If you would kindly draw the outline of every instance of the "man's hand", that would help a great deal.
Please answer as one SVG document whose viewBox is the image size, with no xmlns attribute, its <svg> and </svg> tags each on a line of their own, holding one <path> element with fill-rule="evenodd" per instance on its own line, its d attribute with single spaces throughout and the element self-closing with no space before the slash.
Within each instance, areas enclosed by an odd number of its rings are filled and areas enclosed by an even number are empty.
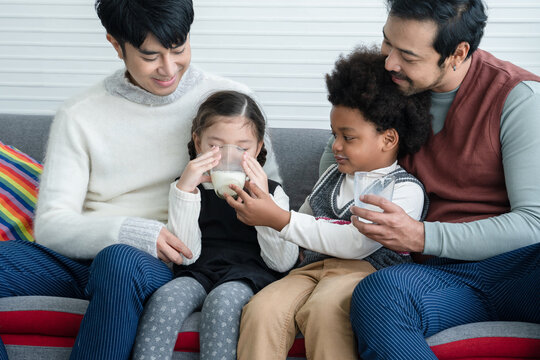
<svg viewBox="0 0 540 360">
<path fill-rule="evenodd" d="M 182 254 L 187 258 L 191 259 L 193 255 L 189 248 L 166 228 L 164 226 L 161 230 L 157 240 L 157 252 L 158 258 L 167 263 L 172 262 L 178 265 L 181 265 L 183 261 L 181 254 Z"/>
<path fill-rule="evenodd" d="M 390 201 L 382 197 L 374 195 L 365 195 L 359 199 L 363 202 L 377 206 L 385 212 L 382 213 L 361 208 L 354 206 L 350 209 L 353 215 L 351 220 L 354 226 L 363 234 L 369 238 L 380 243 L 385 247 L 395 251 L 412 252 L 422 252 L 424 249 L 424 227 L 423 223 L 415 220 L 405 213 L 405 211 Z M 360 221 L 356 216 L 372 222 L 371 224 Z"/>
<path fill-rule="evenodd" d="M 269 194 L 264 192 L 255 184 L 250 181 L 246 183 L 247 189 L 252 193 L 254 197 L 251 196 L 236 185 L 229 185 L 239 196 L 236 200 L 228 194 L 224 195 L 227 203 L 236 210 L 238 219 L 247 225 L 254 226 L 265 226 L 270 227 L 280 232 L 290 221 L 290 212 L 282 209 L 275 203 Z"/>
</svg>

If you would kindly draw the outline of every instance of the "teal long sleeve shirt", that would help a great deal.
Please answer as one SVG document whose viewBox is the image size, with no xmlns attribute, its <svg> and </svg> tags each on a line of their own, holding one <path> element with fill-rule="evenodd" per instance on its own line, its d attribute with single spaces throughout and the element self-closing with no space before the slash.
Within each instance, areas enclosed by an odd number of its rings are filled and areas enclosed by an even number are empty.
<svg viewBox="0 0 540 360">
<path fill-rule="evenodd" d="M 502 157 L 506 186 L 510 204 L 510 212 L 486 219 L 464 223 L 424 222 L 425 232 L 424 254 L 463 260 L 479 260 L 535 243 L 540 241 L 540 82 L 527 81 L 518 84 L 509 94 L 502 110 L 500 138 Z M 458 89 L 447 93 L 432 93 L 432 99 L 433 131 L 437 134 L 442 128 L 448 111 Z M 331 149 L 333 142 L 331 137 L 320 160 L 320 173 L 335 161 Z"/>
</svg>

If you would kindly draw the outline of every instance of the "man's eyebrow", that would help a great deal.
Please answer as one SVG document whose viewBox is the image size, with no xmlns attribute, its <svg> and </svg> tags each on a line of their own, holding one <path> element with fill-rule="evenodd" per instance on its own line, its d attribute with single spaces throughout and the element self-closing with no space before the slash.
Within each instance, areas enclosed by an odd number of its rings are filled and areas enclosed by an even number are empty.
<svg viewBox="0 0 540 360">
<path fill-rule="evenodd" d="M 155 55 L 160 53 L 157 51 L 146 50 L 142 48 L 138 48 L 138 50 L 141 54 L 146 55 Z M 183 46 L 183 44 L 181 45 L 175 45 L 171 46 L 171 49 L 175 50 Z"/>
<path fill-rule="evenodd" d="M 141 54 L 146 55 L 153 55 L 160 54 L 158 53 L 160 52 L 147 50 L 140 48 L 138 50 Z"/>
<path fill-rule="evenodd" d="M 396 49 L 403 53 L 405 53 L 418 58 L 422 58 L 421 56 L 410 50 L 403 49 L 401 48 L 397 48 L 396 46 Z M 384 39 L 388 41 L 388 39 L 384 31 L 384 27 L 383 30 L 383 35 Z"/>
</svg>

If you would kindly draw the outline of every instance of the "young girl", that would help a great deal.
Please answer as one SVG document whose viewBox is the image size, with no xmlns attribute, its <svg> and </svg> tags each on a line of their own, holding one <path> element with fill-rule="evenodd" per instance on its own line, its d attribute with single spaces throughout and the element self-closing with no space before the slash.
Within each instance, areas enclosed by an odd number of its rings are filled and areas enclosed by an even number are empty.
<svg viewBox="0 0 540 360">
<path fill-rule="evenodd" d="M 200 107 L 192 125 L 192 140 L 188 145 L 191 160 L 178 180 L 171 185 L 169 204 L 169 229 L 183 241 L 193 253 L 193 259 L 184 258 L 181 266 L 174 266 L 175 279 L 156 291 L 149 301 L 142 316 L 134 349 L 134 359 L 171 359 L 177 335 L 185 319 L 196 310 L 202 308 L 200 335 L 200 359 L 235 359 L 239 325 L 242 307 L 257 292 L 294 266 L 298 256 L 298 246 L 282 240 L 272 228 L 248 226 L 237 220 L 235 210 L 216 195 L 207 174 L 219 161 L 219 147 L 229 143 L 245 149 L 243 167 L 250 181 L 271 197 L 277 206 L 285 211 L 289 209 L 288 198 L 278 183 L 268 180 L 263 168 L 266 152 L 263 141 L 265 129 L 265 118 L 255 102 L 249 96 L 233 91 L 221 91 L 210 96 Z"/>
<path fill-rule="evenodd" d="M 238 350 L 239 360 L 285 359 L 299 329 L 304 335 L 307 359 L 357 359 L 357 352 L 349 317 L 350 298 L 355 287 L 366 275 L 384 267 L 410 261 L 410 256 L 390 250 L 363 235 L 350 223 L 353 201 L 354 175 L 356 171 L 375 171 L 396 176 L 396 183 L 392 200 L 413 218 L 421 219 L 427 210 L 422 183 L 397 165 L 397 158 L 407 153 L 417 151 L 426 140 L 430 131 L 429 93 L 406 97 L 401 93 L 384 67 L 385 58 L 375 49 L 358 49 L 347 57 L 339 59 L 333 72 L 326 79 L 332 109 L 330 115 L 332 132 L 335 138 L 333 152 L 337 163 L 330 167 L 320 178 L 298 213 L 277 208 L 266 194 L 250 184 L 254 197 L 234 186 L 239 195 L 238 201 L 227 197 L 228 203 L 237 210 L 239 219 L 250 225 L 267 225 L 278 231 L 282 239 L 297 244 L 305 249 L 299 267 L 280 280 L 271 284 L 253 297 L 243 310 Z"/>
</svg>

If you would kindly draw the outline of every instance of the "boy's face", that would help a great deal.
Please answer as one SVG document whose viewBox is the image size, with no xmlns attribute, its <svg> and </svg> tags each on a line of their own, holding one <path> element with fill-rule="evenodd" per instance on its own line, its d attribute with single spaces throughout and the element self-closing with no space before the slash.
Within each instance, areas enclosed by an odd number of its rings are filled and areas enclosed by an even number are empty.
<svg viewBox="0 0 540 360">
<path fill-rule="evenodd" d="M 454 89 L 447 89 L 447 75 L 451 68 L 449 58 L 439 67 L 440 54 L 433 48 L 433 42 L 437 32 L 437 25 L 432 21 L 421 21 L 405 19 L 389 15 L 383 30 L 384 39 L 380 50 L 386 57 L 385 68 L 392 75 L 392 79 L 406 96 L 428 90 L 439 92 L 450 91 Z"/>
<path fill-rule="evenodd" d="M 387 157 L 387 153 L 383 151 L 385 143 L 385 132 L 378 133 L 374 124 L 366 121 L 363 115 L 359 110 L 350 108 L 343 106 L 334 106 L 331 111 L 330 115 L 332 132 L 335 138 L 332 150 L 338 166 L 338 170 L 343 173 L 352 174 L 357 171 L 370 171 L 389 166 Z"/>
<path fill-rule="evenodd" d="M 191 51 L 189 37 L 183 45 L 174 48 L 168 49 L 162 46 L 155 36 L 149 34 L 141 46 L 137 48 L 126 42 L 123 50 L 118 42 L 111 36 L 107 34 L 107 38 L 111 43 L 117 52 L 119 58 L 123 60 L 127 69 L 129 78 L 132 83 L 155 95 L 162 96 L 170 95 L 176 90 L 182 77 L 187 70 L 191 60 Z"/>
</svg>

